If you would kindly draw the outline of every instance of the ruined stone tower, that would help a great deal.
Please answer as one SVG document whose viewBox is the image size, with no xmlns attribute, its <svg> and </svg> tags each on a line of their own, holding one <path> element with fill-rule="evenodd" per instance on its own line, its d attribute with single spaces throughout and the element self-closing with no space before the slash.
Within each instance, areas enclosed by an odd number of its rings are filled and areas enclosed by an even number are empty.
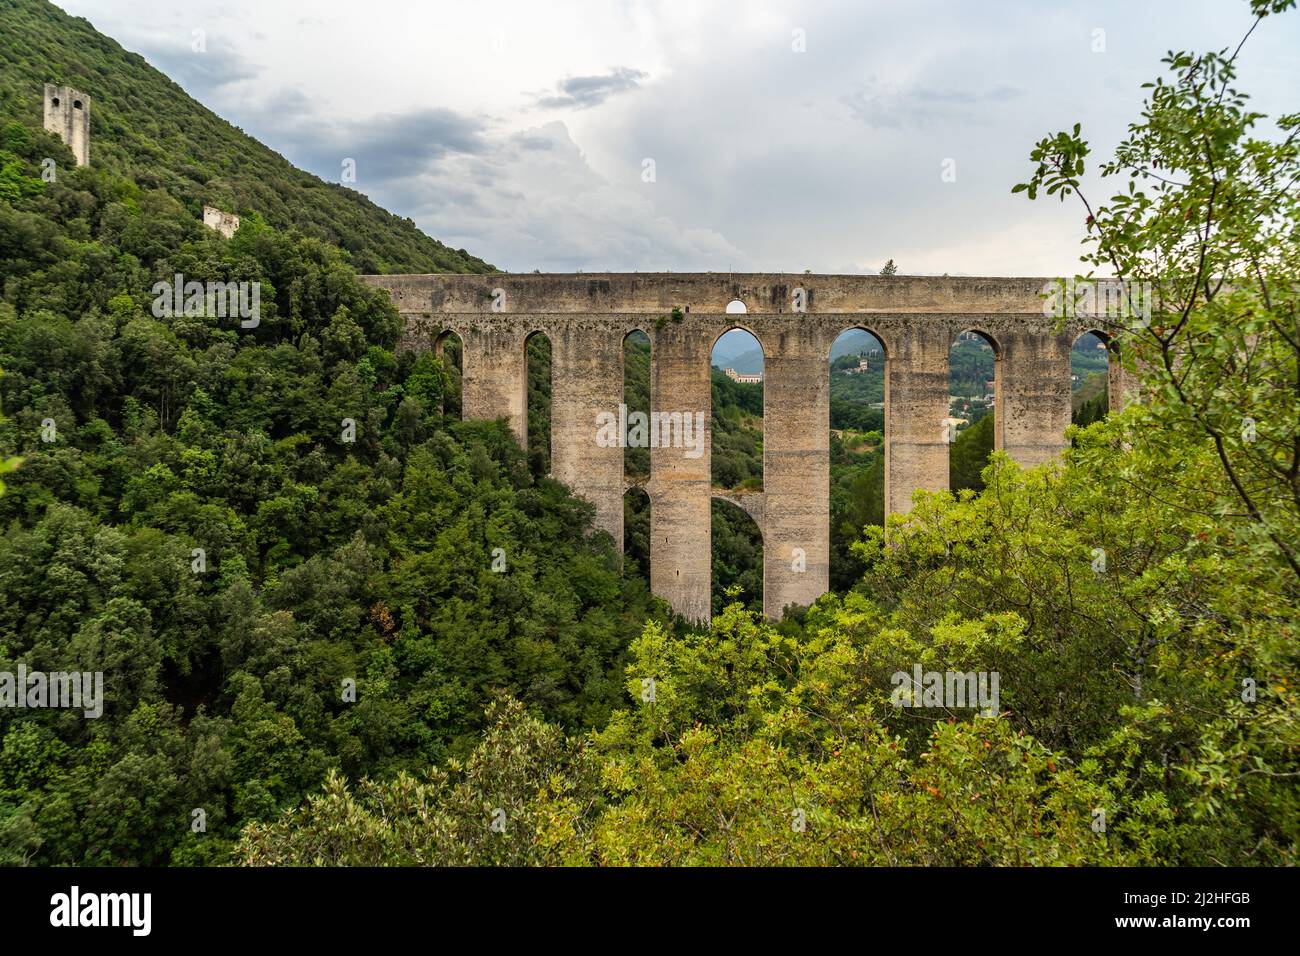
<svg viewBox="0 0 1300 956">
<path fill-rule="evenodd" d="M 77 165 L 88 165 L 90 134 L 89 121 L 90 97 L 69 87 L 45 83 L 44 88 L 44 129 L 60 137 L 73 152 Z"/>
</svg>

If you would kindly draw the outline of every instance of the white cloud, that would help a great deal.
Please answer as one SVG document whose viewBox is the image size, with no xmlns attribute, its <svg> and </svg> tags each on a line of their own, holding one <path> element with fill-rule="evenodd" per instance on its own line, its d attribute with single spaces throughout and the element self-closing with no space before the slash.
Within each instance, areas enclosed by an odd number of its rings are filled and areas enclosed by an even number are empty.
<svg viewBox="0 0 1300 956">
<path fill-rule="evenodd" d="M 720 234 L 708 228 L 684 226 L 658 213 L 647 193 L 654 185 L 611 181 L 591 168 L 561 121 L 553 121 L 537 128 L 509 134 L 478 154 L 449 153 L 404 187 L 413 218 L 455 248 L 486 249 L 514 271 L 623 271 L 726 267 L 727 262 L 740 262 L 743 255 Z"/>
<path fill-rule="evenodd" d="M 1028 175 L 1027 153 L 1037 138 L 1080 120 L 1103 156 L 1138 114 L 1142 82 L 1156 75 L 1166 49 L 1218 49 L 1236 42 L 1251 22 L 1247 3 L 1209 0 L 1107 0 L 1056 7 L 1025 0 L 978 5 L 922 0 L 905 4 L 840 0 L 813 5 L 767 0 L 740 3 L 627 0 L 618 4 L 498 2 L 436 6 L 383 0 L 316 0 L 306 18 L 300 5 L 236 0 L 59 0 L 62 6 L 145 55 L 208 106 L 318 175 L 337 179 L 341 157 L 357 157 L 360 189 L 437 237 L 509 269 L 875 269 L 892 256 L 903 273 L 1058 274 L 1076 269 L 1082 225 L 1078 208 L 1010 196 L 1010 187 Z M 1300 13 L 1269 18 L 1241 56 L 1242 84 L 1267 114 L 1292 111 L 1299 78 Z M 194 28 L 207 31 L 207 60 L 188 52 Z M 657 182 L 641 183 L 641 162 L 655 159 Z M 957 181 L 941 181 L 941 163 L 955 160 Z M 1106 31 L 1106 53 L 1092 53 L 1095 29 Z M 807 52 L 791 49 L 794 30 L 802 30 Z"/>
</svg>

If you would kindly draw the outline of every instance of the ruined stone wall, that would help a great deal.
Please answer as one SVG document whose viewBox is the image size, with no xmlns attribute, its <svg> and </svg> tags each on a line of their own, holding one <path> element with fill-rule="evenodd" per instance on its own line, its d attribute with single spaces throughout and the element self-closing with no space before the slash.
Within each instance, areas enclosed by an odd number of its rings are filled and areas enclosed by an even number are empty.
<svg viewBox="0 0 1300 956">
<path fill-rule="evenodd" d="M 407 321 L 402 349 L 427 349 L 448 330 L 462 339 L 463 414 L 468 418 L 502 418 L 526 442 L 526 338 L 532 332 L 545 332 L 552 344 L 552 474 L 595 505 L 598 524 L 622 547 L 623 449 L 597 443 L 597 414 L 616 411 L 622 399 L 623 338 L 638 328 L 651 338 L 651 408 L 656 411 L 705 412 L 704 452 L 696 458 L 681 447 L 651 448 L 651 589 L 689 619 L 708 619 L 711 593 L 710 358 L 716 338 L 731 328 L 745 328 L 759 340 L 765 356 L 763 492 L 739 500 L 763 531 L 765 613 L 775 617 L 789 604 L 807 605 L 827 590 L 829 569 L 829 349 L 845 329 L 862 328 L 878 336 L 886 352 L 885 441 L 886 502 L 890 513 L 910 510 L 913 491 L 948 489 L 948 447 L 942 424 L 948 413 L 948 355 L 958 333 L 975 330 L 992 342 L 997 358 L 996 444 L 1025 465 L 1038 464 L 1062 449 L 1071 414 L 1069 357 L 1073 341 L 1088 325 L 1059 327 L 1044 315 L 1041 293 L 1048 279 L 714 274 L 494 275 L 366 276 L 365 281 L 387 290 Z M 726 315 L 727 304 L 739 298 L 747 313 Z"/>
<path fill-rule="evenodd" d="M 231 238 L 238 231 L 240 224 L 240 217 L 233 213 L 225 211 L 215 207 L 205 205 L 202 210 L 204 225 L 216 231 L 226 238 Z"/>
</svg>

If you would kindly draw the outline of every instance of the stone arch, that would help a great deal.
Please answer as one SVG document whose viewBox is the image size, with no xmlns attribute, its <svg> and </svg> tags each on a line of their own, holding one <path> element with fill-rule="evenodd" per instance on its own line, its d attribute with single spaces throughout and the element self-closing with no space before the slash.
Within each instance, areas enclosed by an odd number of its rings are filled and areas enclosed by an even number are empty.
<svg viewBox="0 0 1300 956">
<path fill-rule="evenodd" d="M 732 492 L 714 491 L 711 495 L 712 499 L 730 503 L 744 512 L 752 519 L 759 529 L 765 536 L 765 499 L 763 493 L 743 494 Z"/>
<path fill-rule="evenodd" d="M 550 334 L 541 328 L 525 332 L 522 342 L 524 373 L 522 385 L 522 405 L 525 422 L 526 450 L 529 466 L 535 478 L 550 474 L 553 457 L 551 445 L 552 425 L 553 352 Z"/>
<path fill-rule="evenodd" d="M 1123 366 L 1121 346 L 1113 331 L 1107 331 L 1098 327 L 1080 327 L 1072 342 L 1071 355 L 1080 347 L 1080 341 L 1089 334 L 1099 340 L 1101 347 L 1105 349 L 1107 362 L 1106 401 L 1105 413 L 1121 409 L 1129 397 L 1126 393 L 1131 388 L 1131 382 Z"/>
<path fill-rule="evenodd" d="M 749 511 L 731 496 L 714 494 L 710 499 L 711 611 L 716 615 L 730 600 L 724 593 L 731 584 L 740 584 L 744 590 L 741 599 L 745 605 L 762 613 L 764 598 L 764 565 L 766 542 L 762 527 Z"/>
<path fill-rule="evenodd" d="M 709 354 L 710 368 L 716 367 L 734 381 L 739 390 L 735 393 L 741 403 L 741 412 L 734 420 L 730 418 L 724 423 L 718 421 L 718 410 L 714 409 L 711 388 L 708 416 L 713 435 L 710 469 L 711 482 L 715 487 L 743 489 L 747 491 L 761 490 L 763 486 L 762 456 L 757 454 L 759 449 L 748 447 L 752 444 L 743 425 L 744 412 L 764 417 L 766 394 L 766 369 L 769 353 L 760 337 L 750 328 L 743 324 L 732 322 L 714 338 Z M 745 381 L 755 373 L 728 368 L 725 358 L 715 362 L 714 357 L 718 346 L 726 336 L 734 332 L 741 333 L 761 352 L 762 369 L 758 374 L 759 382 Z M 742 403 L 753 395 L 744 391 L 757 384 L 760 390 L 757 407 L 747 407 Z M 740 467 L 742 460 L 756 456 L 760 459 L 758 474 L 754 475 L 750 469 Z M 764 418 L 761 437 L 766 439 L 766 419 Z M 720 434 L 719 425 L 724 426 Z M 725 427 L 734 424 L 736 428 Z"/>
<path fill-rule="evenodd" d="M 977 325 L 959 326 L 955 331 L 954 340 L 959 336 L 969 334 L 977 336 L 990 346 L 993 351 L 996 360 L 1001 360 L 1003 349 L 996 335 L 984 328 Z"/>
<path fill-rule="evenodd" d="M 442 364 L 444 376 L 442 406 L 442 414 L 463 417 L 463 381 L 466 356 L 463 337 L 453 328 L 445 328 L 435 336 L 432 347 L 433 354 Z"/>
<path fill-rule="evenodd" d="M 650 553 L 651 549 L 651 517 L 654 505 L 651 497 L 644 485 L 626 482 L 623 497 L 623 554 L 625 573 L 634 572 L 642 576 L 648 585 L 651 579 Z"/>
<path fill-rule="evenodd" d="M 729 322 L 715 334 L 710 346 L 710 355 L 722 337 L 733 331 L 742 331 L 749 334 L 756 341 L 763 352 L 765 363 L 769 356 L 770 351 L 755 327 L 748 323 L 733 320 Z"/>
<path fill-rule="evenodd" d="M 953 471 L 953 448 L 962 430 L 960 419 L 969 418 L 974 426 L 985 415 L 993 415 L 993 438 L 991 451 L 1001 451 L 1005 443 L 1005 389 L 1002 380 L 1002 344 L 993 333 L 979 325 L 961 325 L 954 331 L 948 347 L 949 397 L 948 413 L 940 430 L 949 446 L 948 487 L 952 488 L 960 479 Z M 957 369 L 953 367 L 953 351 L 972 339 L 981 342 L 993 352 L 992 402 L 988 402 L 988 382 L 974 395 L 955 395 Z M 980 488 L 977 474 L 973 486 Z M 963 445 L 964 452 L 970 445 Z M 967 399 L 959 405 L 959 399 Z"/>
<path fill-rule="evenodd" d="M 748 310 L 744 301 L 739 298 L 734 298 L 727 303 L 724 310 L 725 314 L 747 314 Z"/>
<path fill-rule="evenodd" d="M 463 338 L 459 332 L 453 327 L 444 327 L 434 336 L 433 347 L 436 356 L 440 357 L 445 346 L 455 340 L 455 342 L 463 344 Z"/>
<path fill-rule="evenodd" d="M 628 434 L 622 436 L 627 440 L 623 452 L 623 474 L 626 482 L 639 482 L 648 480 L 650 473 L 650 450 L 646 433 L 647 443 L 633 445 L 642 437 L 638 429 L 632 427 L 634 413 L 643 413 L 648 417 L 652 410 L 651 393 L 653 381 L 654 339 L 644 330 L 637 327 L 625 332 L 620 343 L 622 368 L 622 402 L 626 409 L 629 420 Z"/>
<path fill-rule="evenodd" d="M 828 542 L 836 571 L 841 575 L 840 585 L 847 589 L 853 583 L 846 576 L 859 577 L 862 565 L 852 554 L 851 546 L 867 523 L 883 525 L 888 509 L 885 486 L 888 459 L 890 378 L 887 347 L 881 335 L 862 324 L 852 324 L 840 330 L 826 347 L 826 375 L 830 378 L 827 403 L 830 455 L 827 471 L 828 515 Z M 864 333 L 866 337 L 856 348 L 842 350 L 836 357 L 836 346 L 853 333 Z M 865 437 L 874 431 L 880 432 L 879 444 Z"/>
<path fill-rule="evenodd" d="M 881 361 L 888 361 L 890 357 L 890 348 L 884 335 L 867 324 L 853 323 L 836 328 L 832 326 L 830 330 L 833 334 L 821 341 L 827 353 L 828 363 L 830 359 L 830 354 L 840 339 L 847 334 L 855 332 L 861 332 L 871 337 L 879 348 Z M 887 374 L 884 381 L 887 388 L 888 382 Z"/>
</svg>

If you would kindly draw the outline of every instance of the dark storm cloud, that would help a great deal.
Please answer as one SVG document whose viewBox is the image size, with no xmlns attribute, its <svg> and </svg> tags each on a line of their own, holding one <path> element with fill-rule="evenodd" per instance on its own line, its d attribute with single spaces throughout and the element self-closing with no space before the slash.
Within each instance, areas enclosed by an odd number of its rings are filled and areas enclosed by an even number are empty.
<svg viewBox="0 0 1300 956">
<path fill-rule="evenodd" d="M 320 122 L 316 112 L 294 108 L 302 95 L 289 92 L 265 105 L 250 124 L 250 129 L 296 164 L 330 181 L 339 183 L 345 158 L 356 162 L 357 188 L 411 180 L 448 154 L 477 154 L 485 150 L 485 121 L 447 108 L 430 108 L 402 113 L 379 114 L 354 122 Z"/>
<path fill-rule="evenodd" d="M 568 77 L 558 82 L 556 86 L 557 93 L 537 96 L 537 105 L 544 108 L 566 108 L 583 109 L 593 107 L 618 94 L 639 88 L 640 81 L 648 75 L 642 71 L 626 67 L 617 67 L 604 74 L 584 76 Z"/>
<path fill-rule="evenodd" d="M 181 39 L 164 41 L 154 37 L 139 40 L 133 46 L 154 67 L 164 73 L 198 100 L 203 101 L 225 86 L 258 77 L 262 71 L 260 67 L 238 52 L 225 37 L 208 33 L 203 38 L 204 49 L 197 51 L 193 49 L 194 37 L 190 34 Z"/>
</svg>

